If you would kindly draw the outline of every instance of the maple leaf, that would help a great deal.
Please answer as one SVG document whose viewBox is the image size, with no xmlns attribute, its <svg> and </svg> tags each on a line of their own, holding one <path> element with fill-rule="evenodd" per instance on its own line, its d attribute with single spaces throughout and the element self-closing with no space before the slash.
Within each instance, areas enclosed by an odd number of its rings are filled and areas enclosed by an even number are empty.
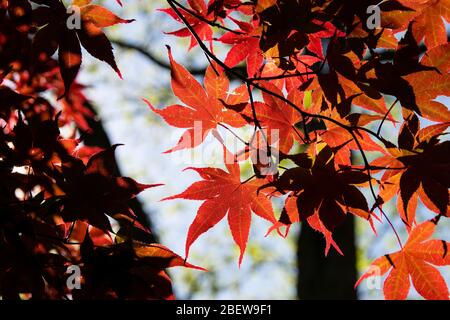
<svg viewBox="0 0 450 320">
<path fill-rule="evenodd" d="M 48 119 L 34 123 L 26 123 L 19 113 L 17 122 L 12 130 L 12 137 L 9 139 L 13 146 L 4 146 L 5 150 L 12 155 L 13 163 L 18 166 L 31 165 L 36 171 L 40 171 L 47 163 L 54 159 L 64 159 L 66 156 L 66 151 L 63 146 L 59 143 L 58 115 L 53 119 Z"/>
<path fill-rule="evenodd" d="M 188 263 L 178 255 L 161 244 L 147 243 L 141 243 L 137 241 L 124 241 L 108 246 L 99 246 L 94 243 L 93 235 L 90 231 L 85 237 L 80 247 L 83 264 L 80 269 L 84 279 L 87 284 L 72 292 L 76 299 L 115 297 L 119 297 L 125 294 L 131 297 L 139 297 L 165 299 L 173 299 L 170 279 L 165 272 L 166 268 L 181 266 L 200 270 L 204 269 Z"/>
<path fill-rule="evenodd" d="M 336 28 L 333 24 L 327 21 L 327 22 L 316 21 L 324 30 L 316 32 L 317 33 L 308 34 L 309 42 L 306 47 L 307 49 L 319 58 L 323 60 L 325 57 L 323 52 L 322 39 L 326 39 L 334 36 L 337 38 L 342 37 L 346 34 Z"/>
<path fill-rule="evenodd" d="M 33 39 L 33 56 L 38 61 L 44 61 L 53 55 L 59 47 L 58 57 L 61 75 L 64 82 L 65 90 L 63 96 L 68 92 L 80 68 L 82 60 L 80 43 L 92 56 L 107 63 L 121 76 L 120 72 L 116 64 L 111 44 L 101 29 L 120 23 L 129 23 L 135 20 L 127 20 L 120 18 L 105 8 L 97 5 L 91 5 L 89 1 L 74 1 L 71 8 L 78 8 L 81 20 L 80 28 L 73 28 L 69 26 L 69 21 L 72 17 L 68 13 L 62 2 L 55 0 L 36 0 L 35 2 L 42 5 L 35 9 L 32 13 L 34 23 L 40 28 Z"/>
<path fill-rule="evenodd" d="M 249 15 L 253 14 L 253 7 L 247 3 L 242 3 L 242 0 L 211 0 L 208 5 L 208 13 L 214 12 L 215 16 L 225 17 L 230 14 L 231 11 L 236 10 L 244 14 Z"/>
<path fill-rule="evenodd" d="M 355 53 L 342 50 L 337 44 L 333 44 L 328 53 L 328 58 L 331 70 L 328 74 L 319 74 L 313 77 L 306 77 L 312 79 L 306 89 L 312 90 L 312 105 L 311 109 L 317 112 L 323 111 L 322 105 L 327 102 L 338 111 L 341 117 L 345 117 L 350 111 L 351 104 L 369 110 L 376 112 L 384 116 L 389 112 L 382 94 L 367 85 L 368 80 L 362 75 L 370 63 L 361 61 Z M 388 120 L 393 121 L 392 115 L 388 114 Z M 367 75 L 371 75 L 370 71 Z"/>
<path fill-rule="evenodd" d="M 377 259 L 371 264 L 368 271 L 361 276 L 354 287 L 358 286 L 364 279 L 373 276 L 381 276 L 391 270 L 384 283 L 383 289 L 385 298 L 391 300 L 399 300 L 406 299 L 410 289 L 411 281 L 414 287 L 420 295 L 426 299 L 438 300 L 449 300 L 449 294 L 448 289 L 444 279 L 437 269 L 432 265 L 439 266 L 450 265 L 450 257 L 447 253 L 450 243 L 443 240 L 429 240 L 435 230 L 436 225 L 434 221 L 426 221 L 416 226 L 410 233 L 407 242 L 401 250 L 394 253 L 388 254 Z"/>
<path fill-rule="evenodd" d="M 301 222 L 300 217 L 297 206 L 297 197 L 292 193 L 286 198 L 284 207 L 278 223 L 278 224 L 273 226 L 269 231 L 269 232 L 283 225 L 289 228 L 291 224 Z M 312 215 L 305 219 L 309 226 L 318 232 L 322 233 L 324 237 L 326 242 L 325 251 L 325 256 L 327 256 L 332 245 L 341 255 L 344 255 L 342 251 L 339 247 L 334 240 L 332 236 L 332 232 L 327 229 L 321 221 L 319 215 L 318 210 Z"/>
<path fill-rule="evenodd" d="M 348 97 L 354 96 L 352 103 L 356 106 L 360 107 L 364 109 L 373 111 L 379 114 L 383 115 L 388 114 L 388 118 L 390 121 L 394 121 L 394 120 L 390 112 L 389 115 L 385 100 L 382 95 L 370 96 L 359 88 L 356 84 L 340 76 L 339 75 L 339 80 L 342 85 L 342 87 Z"/>
<path fill-rule="evenodd" d="M 205 269 L 191 264 L 186 262 L 186 260 L 180 257 L 180 256 L 161 244 L 146 244 L 135 242 L 134 245 L 134 250 L 137 257 L 147 260 L 146 262 L 151 262 L 152 266 L 162 270 L 167 268 L 179 266 L 183 266 L 194 269 L 205 271 Z"/>
<path fill-rule="evenodd" d="M 86 96 L 83 93 L 84 86 L 75 81 L 72 85 L 71 90 L 65 98 L 61 100 L 62 110 L 63 110 L 61 119 L 60 120 L 64 123 L 68 123 L 72 120 L 74 121 L 79 129 L 87 133 L 92 133 L 92 130 L 89 125 L 88 120 L 93 119 L 95 115 L 93 111 L 85 105 L 88 103 Z"/>
<path fill-rule="evenodd" d="M 424 192 L 424 197 L 421 196 L 425 203 L 432 202 L 434 211 L 438 211 L 441 214 L 446 215 L 448 211 L 449 197 L 448 191 L 449 185 L 449 178 L 447 174 L 450 150 L 450 142 L 444 142 L 426 150 L 421 155 L 407 155 L 397 158 L 408 167 L 402 174 L 400 178 L 400 194 L 405 207 L 406 207 L 411 196 L 421 187 Z"/>
<path fill-rule="evenodd" d="M 421 115 L 420 107 L 418 105 L 418 96 L 409 82 L 407 76 L 416 76 L 425 72 L 432 73 L 437 71 L 436 67 L 432 66 L 423 65 L 424 60 L 419 60 L 421 51 L 417 42 L 414 38 L 412 32 L 412 25 L 410 22 L 407 31 L 403 37 L 399 42 L 398 47 L 394 54 L 393 62 L 382 63 L 379 59 L 372 62 L 374 69 L 374 75 L 369 75 L 367 83 L 381 93 L 395 96 L 400 102 L 403 108 L 414 111 Z M 363 68 L 364 72 L 367 72 L 371 69 Z M 367 67 L 372 64 L 366 64 Z"/>
<path fill-rule="evenodd" d="M 227 32 L 218 40 L 224 43 L 232 45 L 232 47 L 227 54 L 224 63 L 230 68 L 234 67 L 246 59 L 247 73 L 249 77 L 253 77 L 259 70 L 263 64 L 264 60 L 263 52 L 259 47 L 259 38 L 261 34 L 261 28 L 257 26 L 256 22 L 248 23 L 236 20 L 231 18 L 240 28 L 234 32 Z"/>
<path fill-rule="evenodd" d="M 443 20 L 450 22 L 450 2 L 447 0 L 426 0 L 422 1 L 406 0 L 397 0 L 405 6 L 415 11 L 397 13 L 384 18 L 397 29 L 405 28 L 410 21 L 413 21 L 413 33 L 418 42 L 424 41 L 425 45 L 430 49 L 436 46 L 448 43 L 445 23 Z"/>
<path fill-rule="evenodd" d="M 209 66 L 206 72 L 204 80 L 205 90 L 192 74 L 174 60 L 170 48 L 169 51 L 169 56 L 171 67 L 171 83 L 173 92 L 186 106 L 176 104 L 167 107 L 161 110 L 154 108 L 148 100 L 144 100 L 154 112 L 160 115 L 169 124 L 175 127 L 188 129 L 182 136 L 176 146 L 164 152 L 169 153 L 178 150 L 195 147 L 202 143 L 210 131 L 215 128 L 221 123 L 229 124 L 234 127 L 241 127 L 246 124 L 245 120 L 235 111 L 225 108 L 224 105 L 236 105 L 240 103 L 246 103 L 248 99 L 248 92 L 245 86 L 238 87 L 233 93 L 228 94 L 229 88 L 229 80 L 222 69 L 216 64 Z"/>
<path fill-rule="evenodd" d="M 429 126 L 421 129 L 417 132 L 416 136 L 416 140 L 417 140 L 419 144 L 422 143 L 427 143 L 427 144 L 431 142 L 431 140 L 435 139 L 444 133 L 449 126 L 450 126 L 450 122 L 445 122 L 447 123 L 441 123 Z"/>
<path fill-rule="evenodd" d="M 4 86 L 0 86 L 0 119 L 8 120 L 11 114 L 12 108 L 19 106 L 25 101 L 29 99 L 30 97 L 21 94 L 16 92 L 8 87 Z"/>
<path fill-rule="evenodd" d="M 351 102 L 356 106 L 375 112 L 384 116 L 384 115 L 388 113 L 388 109 L 386 105 L 385 100 L 382 95 L 369 88 L 362 82 L 351 80 L 340 74 L 338 74 L 338 81 L 345 93 L 347 97 L 355 96 Z M 365 68 L 366 64 L 359 59 L 354 53 L 348 53 L 343 56 L 347 59 L 350 59 L 351 63 L 358 69 Z M 319 92 L 314 92 L 316 98 L 321 95 L 321 90 L 315 90 Z M 393 122 L 393 116 L 389 112 L 388 119 Z M 341 58 L 336 59 L 338 63 Z M 395 47 L 397 47 L 397 42 L 395 42 Z M 387 32 L 383 32 L 384 35 Z"/>
<path fill-rule="evenodd" d="M 449 169 L 450 142 L 446 141 L 440 143 L 437 137 L 448 127 L 448 123 L 436 125 L 419 130 L 420 126 L 419 120 L 415 114 L 410 113 L 410 117 L 405 121 L 400 129 L 398 140 L 399 148 L 388 148 L 388 153 L 372 162 L 372 165 L 388 168 L 381 179 L 380 197 L 386 202 L 396 194 L 400 194 L 398 205 L 399 214 L 409 229 L 415 222 L 415 214 L 418 197 L 432 211 L 447 216 L 449 203 L 449 194 L 448 190 L 450 178 L 448 176 Z"/>
<path fill-rule="evenodd" d="M 202 40 L 209 41 L 212 46 L 213 35 L 213 31 L 210 24 L 200 19 L 187 12 L 183 13 L 184 17 L 188 23 L 199 37 Z M 204 0 L 187 0 L 191 10 L 197 15 L 203 18 L 208 21 L 213 21 L 215 17 L 214 14 L 214 10 L 209 10 Z M 166 33 L 179 37 L 190 37 L 191 40 L 189 49 L 191 49 L 198 45 L 196 38 L 192 35 L 190 31 L 187 27 L 180 28 L 182 29 Z M 172 8 L 167 8 L 163 9 L 158 10 L 167 14 L 171 17 L 178 22 L 183 23 L 183 22 Z"/>
<path fill-rule="evenodd" d="M 296 91 L 298 90 L 300 86 L 315 78 L 315 73 L 312 66 L 321 60 L 313 56 L 303 54 L 299 54 L 290 58 L 289 62 L 281 59 L 283 66 L 280 66 L 280 61 L 277 59 L 273 59 L 269 58 L 264 65 L 261 73 L 261 77 L 272 77 L 271 83 L 275 85 L 282 90 L 286 88 L 287 92 Z M 287 67 L 283 65 L 287 63 Z M 294 76 L 294 75 L 299 74 L 301 75 Z"/>
<path fill-rule="evenodd" d="M 303 138 L 303 134 L 296 128 L 296 124 L 301 120 L 301 114 L 285 102 L 263 91 L 262 95 L 265 103 L 255 101 L 254 106 L 257 115 L 257 119 L 262 127 L 267 130 L 267 138 L 271 144 L 276 144 L 280 151 L 284 153 L 289 153 L 293 145 L 294 141 L 301 141 Z M 261 83 L 267 90 L 279 96 L 283 96 L 283 93 L 273 84 L 267 82 L 265 83 Z M 253 123 L 254 121 L 251 110 L 247 107 L 245 114 L 249 122 Z M 299 93 L 293 90 L 287 99 L 293 101 L 293 95 Z M 296 99 L 301 99 L 301 97 L 296 97 Z"/>
<path fill-rule="evenodd" d="M 370 30 L 365 30 L 365 24 L 359 22 L 351 31 L 348 35 L 348 41 L 351 46 L 354 53 L 359 55 L 357 56 L 363 60 L 363 54 L 367 51 L 367 47 L 374 47 L 392 49 L 396 49 L 398 45 L 398 41 L 393 30 L 385 28 L 378 33 L 375 32 L 371 34 Z M 383 21 L 381 21 L 382 25 L 383 27 Z"/>
<path fill-rule="evenodd" d="M 330 1 L 326 1 L 325 13 L 335 16 L 335 18 L 345 24 L 350 31 L 357 22 L 366 21 L 368 15 L 367 8 L 371 6 L 378 6 L 383 15 L 393 11 L 395 15 L 400 10 L 411 10 L 403 4 L 403 1 L 395 0 L 389 0 L 381 2 L 374 0 L 361 0 L 356 3 L 350 0 L 334 0 Z M 363 27 L 367 30 L 367 25 Z"/>
<path fill-rule="evenodd" d="M 304 221 L 317 214 L 313 221 L 316 230 L 318 229 L 327 236 L 327 232 L 333 232 L 345 219 L 347 213 L 351 213 L 371 221 L 371 215 L 369 211 L 367 202 L 364 196 L 356 186 L 366 184 L 370 178 L 364 173 L 360 171 L 346 170 L 336 171 L 334 161 L 334 155 L 330 147 L 323 143 L 317 145 L 318 152 L 316 156 L 309 154 L 303 154 L 287 156 L 299 166 L 287 170 L 275 181 L 268 184 L 283 193 L 288 192 L 294 192 L 291 196 L 295 196 L 299 218 L 294 220 Z M 312 150 L 309 152 L 316 152 Z"/>
<path fill-rule="evenodd" d="M 260 47 L 267 57 L 283 60 L 281 58 L 291 56 L 301 51 L 304 47 L 308 46 L 311 40 L 316 40 L 320 35 L 310 39 L 310 35 L 315 34 L 321 31 L 328 31 L 317 18 L 318 14 L 313 9 L 313 5 L 308 2 L 304 2 L 284 1 L 280 2 L 272 1 L 268 1 L 263 3 L 258 3 L 257 10 L 260 21 L 260 25 L 263 27 L 262 34 L 260 38 Z M 318 42 L 316 41 L 310 48 L 315 48 Z M 317 48 L 312 51 L 320 52 Z M 327 37 L 327 33 L 321 35 Z"/>
<path fill-rule="evenodd" d="M 8 13 L 13 23 L 17 29 L 23 32 L 29 30 L 30 26 L 30 20 L 32 8 L 30 3 L 26 0 L 8 0 Z"/>
<path fill-rule="evenodd" d="M 193 184 L 180 194 L 165 198 L 164 200 L 170 200 L 179 198 L 193 200 L 205 200 L 200 207 L 194 220 L 189 228 L 186 243 L 186 256 L 188 256 L 191 245 L 196 241 L 198 237 L 220 222 L 226 216 L 234 240 L 240 249 L 239 264 L 241 264 L 247 243 L 251 224 L 251 214 L 252 212 L 264 219 L 268 220 L 273 224 L 277 222 L 273 212 L 271 201 L 265 193 L 257 190 L 268 181 L 261 179 L 253 179 L 245 182 L 241 182 L 240 175 L 240 168 L 238 163 L 234 161 L 234 157 L 224 146 L 224 161 L 228 172 L 218 168 L 187 168 L 197 172 L 204 179 Z"/>
<path fill-rule="evenodd" d="M 63 208 L 61 214 L 65 221 L 85 220 L 90 224 L 104 231 L 112 231 L 110 223 L 106 215 L 118 219 L 125 219 L 132 223 L 139 225 L 136 221 L 137 217 L 128 204 L 128 201 L 144 190 L 153 187 L 159 186 L 162 184 L 155 184 L 147 185 L 138 183 L 131 178 L 114 176 L 118 166 L 115 162 L 114 152 L 118 145 L 115 145 L 110 148 L 99 152 L 90 157 L 86 165 L 79 161 L 74 161 L 62 164 L 59 174 L 55 169 L 56 180 L 63 196 Z"/>
<path fill-rule="evenodd" d="M 336 149 L 334 159 L 336 166 L 342 165 L 347 166 L 351 166 L 351 150 L 360 150 L 352 135 L 344 128 L 335 124 L 328 122 L 326 130 L 320 130 L 319 134 L 323 141 L 324 141 L 331 147 Z M 336 112 L 331 113 L 331 117 L 340 123 L 352 126 L 363 126 L 375 120 L 380 120 L 381 116 L 374 116 L 359 114 L 351 114 L 342 119 Z M 373 139 L 364 131 L 355 129 L 354 132 L 362 148 L 366 151 L 377 151 L 385 154 L 386 152 L 384 148 L 373 141 Z"/>
<path fill-rule="evenodd" d="M 86 165 L 91 157 L 95 154 L 99 153 L 99 152 L 105 150 L 101 148 L 94 146 L 90 146 L 82 145 L 80 140 L 76 139 L 63 139 L 59 140 L 60 144 L 64 146 L 64 147 L 70 155 L 83 161 L 84 164 Z M 57 160 L 53 159 L 52 162 L 57 163 Z"/>
<path fill-rule="evenodd" d="M 421 62 L 424 65 L 437 68 L 438 71 L 434 71 L 422 72 L 406 76 L 405 78 L 413 88 L 418 108 L 422 116 L 432 121 L 445 122 L 450 121 L 450 112 L 447 106 L 442 103 L 435 100 L 438 96 L 450 96 L 450 44 L 445 44 L 433 48 L 424 55 Z"/>
</svg>

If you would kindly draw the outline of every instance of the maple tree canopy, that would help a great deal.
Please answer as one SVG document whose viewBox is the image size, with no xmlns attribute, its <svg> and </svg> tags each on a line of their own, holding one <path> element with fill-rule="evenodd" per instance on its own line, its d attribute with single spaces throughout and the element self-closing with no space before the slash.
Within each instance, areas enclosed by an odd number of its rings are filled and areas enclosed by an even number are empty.
<svg viewBox="0 0 450 320">
<path fill-rule="evenodd" d="M 178 142 L 166 154 L 199 147 L 208 136 L 215 138 L 223 153 L 224 168 L 191 168 L 202 178 L 179 194 L 167 197 L 163 200 L 185 199 L 201 201 L 197 214 L 187 232 L 185 259 L 154 241 L 144 217 L 130 209 L 130 202 L 138 193 L 161 184 L 144 184 L 118 174 L 114 153 L 117 145 L 105 149 L 84 144 L 84 136 L 93 133 L 89 123 L 96 117 L 77 78 L 82 62 L 82 47 L 95 58 L 106 63 L 122 78 L 111 44 L 103 29 L 118 24 L 134 23 L 89 0 L 73 0 L 69 7 L 80 13 L 78 27 L 70 28 L 68 6 L 59 0 L 0 0 L 0 228 L 0 298 L 17 300 L 27 294 L 33 298 L 62 299 L 110 298 L 131 299 L 174 299 L 166 268 L 179 266 L 204 270 L 187 262 L 190 248 L 199 237 L 226 217 L 234 241 L 239 248 L 239 264 L 243 262 L 253 215 L 270 223 L 269 231 L 285 236 L 293 223 L 306 223 L 323 235 L 326 246 L 325 255 L 332 249 L 346 255 L 332 235 L 351 214 L 367 222 L 376 233 L 378 224 L 389 224 L 391 233 L 398 241 L 399 250 L 376 259 L 357 284 L 369 277 L 388 274 L 383 287 L 385 299 L 406 299 L 412 285 L 425 299 L 449 299 L 448 286 L 436 266 L 449 266 L 448 242 L 434 238 L 433 233 L 449 217 L 450 143 L 444 136 L 450 124 L 450 110 L 444 97 L 450 97 L 450 51 L 445 22 L 450 22 L 450 0 L 359 0 L 249 0 L 167 0 L 167 7 L 159 9 L 180 27 L 164 32 L 189 40 L 188 51 L 196 47 L 205 53 L 208 65 L 201 80 L 173 58 L 173 49 L 168 48 L 172 92 L 181 102 L 168 106 L 155 106 L 150 92 L 144 102 L 170 126 L 185 129 Z M 79 265 L 82 277 L 81 288 L 67 288 L 67 266 Z M 239 152 L 232 151 L 222 139 L 219 128 L 233 133 L 244 146 Z M 380 10 L 379 26 L 370 27 L 368 8 L 375 6 Z M 247 179 L 242 178 L 240 163 L 252 162 L 253 175 Z M 400 219 L 408 238 L 403 242 L 391 219 Z M 271 203 L 276 197 L 285 201 L 282 213 L 275 212 Z M 252 129 L 252 139 L 239 138 L 239 129 Z M 395 202 L 395 215 L 386 214 L 386 203 Z M 385 125 L 396 126 L 395 134 L 386 134 Z M 61 134 L 63 127 L 73 129 L 70 135 Z M 425 220 L 418 210 L 430 211 Z"/>
</svg>

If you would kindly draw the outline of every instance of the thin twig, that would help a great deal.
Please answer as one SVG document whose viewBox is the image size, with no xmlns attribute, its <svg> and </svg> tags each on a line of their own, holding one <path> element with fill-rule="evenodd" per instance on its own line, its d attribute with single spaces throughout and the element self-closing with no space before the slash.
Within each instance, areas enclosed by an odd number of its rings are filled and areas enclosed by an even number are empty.
<svg viewBox="0 0 450 320">
<path fill-rule="evenodd" d="M 394 226 L 387 215 L 381 207 L 381 206 L 378 202 L 378 198 L 376 194 L 375 193 L 374 188 L 372 182 L 372 177 L 371 173 L 370 164 L 362 147 L 358 139 L 354 133 L 355 132 L 351 132 L 353 138 L 359 149 L 366 167 L 367 172 L 369 180 L 369 185 L 371 193 L 375 201 L 375 203 L 377 207 L 388 222 L 392 229 L 396 237 L 398 242 L 401 249 L 403 249 L 403 246 L 400 238 Z"/>
<path fill-rule="evenodd" d="M 172 2 L 185 11 L 196 18 L 204 22 L 213 27 L 215 27 L 232 33 L 238 35 L 244 35 L 247 33 L 237 31 L 224 26 L 214 21 L 211 21 L 198 14 L 194 11 L 186 7 L 175 0 L 172 0 Z"/>
<path fill-rule="evenodd" d="M 384 116 L 380 124 L 379 125 L 377 132 L 377 135 L 380 135 L 382 127 L 389 114 L 390 114 L 393 108 L 398 101 L 398 97 L 392 104 Z"/>
</svg>

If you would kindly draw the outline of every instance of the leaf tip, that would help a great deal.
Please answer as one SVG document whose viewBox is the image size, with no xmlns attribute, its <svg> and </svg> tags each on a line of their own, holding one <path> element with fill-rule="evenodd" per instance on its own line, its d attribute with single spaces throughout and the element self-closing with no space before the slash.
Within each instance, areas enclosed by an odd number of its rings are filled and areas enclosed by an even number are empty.
<svg viewBox="0 0 450 320">
<path fill-rule="evenodd" d="M 120 72 L 119 68 L 116 67 L 115 70 L 121 80 L 123 80 L 123 77 L 121 71 Z"/>
<path fill-rule="evenodd" d="M 141 184 L 141 186 L 143 189 L 143 190 L 156 187 L 163 186 L 165 185 L 161 183 L 156 183 L 158 184 Z"/>
<path fill-rule="evenodd" d="M 143 100 L 145 104 L 146 103 L 153 112 L 156 112 L 157 110 L 150 102 L 148 99 L 144 98 L 142 98 L 142 102 Z"/>
</svg>

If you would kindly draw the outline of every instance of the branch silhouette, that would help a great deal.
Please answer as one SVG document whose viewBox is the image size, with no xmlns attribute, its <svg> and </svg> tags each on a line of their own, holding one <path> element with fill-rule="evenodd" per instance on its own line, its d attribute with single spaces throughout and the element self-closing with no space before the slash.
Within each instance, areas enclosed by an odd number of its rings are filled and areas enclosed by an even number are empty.
<svg viewBox="0 0 450 320">
<path fill-rule="evenodd" d="M 110 39 L 111 43 L 123 49 L 133 50 L 139 53 L 149 60 L 152 63 L 164 69 L 170 70 L 170 64 L 166 61 L 158 57 L 146 47 L 142 45 L 129 42 L 125 40 L 119 39 Z M 198 76 L 203 76 L 206 71 L 206 67 L 187 67 L 188 71 L 192 74 Z M 246 69 L 242 67 L 236 67 L 231 69 L 241 74 L 246 75 Z M 237 79 L 235 76 L 231 75 L 231 78 Z"/>
</svg>

